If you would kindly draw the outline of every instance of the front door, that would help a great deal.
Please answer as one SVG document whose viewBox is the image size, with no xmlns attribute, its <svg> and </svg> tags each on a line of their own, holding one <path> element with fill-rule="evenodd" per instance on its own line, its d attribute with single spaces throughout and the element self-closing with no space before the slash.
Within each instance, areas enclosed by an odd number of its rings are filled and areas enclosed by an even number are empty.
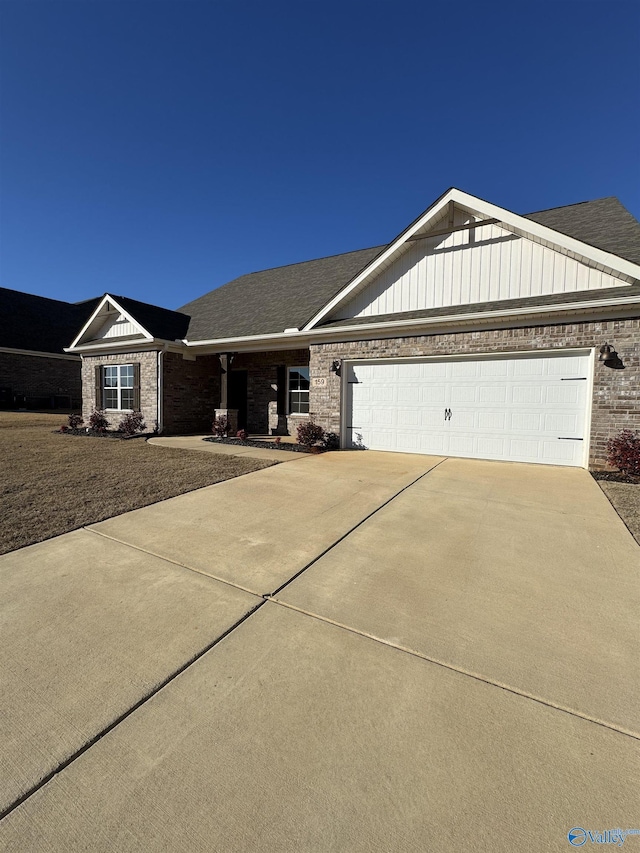
<svg viewBox="0 0 640 853">
<path fill-rule="evenodd" d="M 237 409 L 238 413 L 238 429 L 247 429 L 247 382 L 248 370 L 231 370 L 228 395 L 228 405 L 230 409 Z"/>
</svg>

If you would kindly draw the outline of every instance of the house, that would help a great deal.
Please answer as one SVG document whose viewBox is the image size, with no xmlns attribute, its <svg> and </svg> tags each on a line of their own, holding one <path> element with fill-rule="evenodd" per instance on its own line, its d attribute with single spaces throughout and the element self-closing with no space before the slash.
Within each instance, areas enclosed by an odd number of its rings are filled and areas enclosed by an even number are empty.
<svg viewBox="0 0 640 853">
<path fill-rule="evenodd" d="M 74 304 L 33 295 L 0 287 L 0 408 L 57 408 L 70 409 L 81 406 L 81 358 L 77 355 L 65 353 L 64 349 L 96 306 L 96 300 Z"/>
<path fill-rule="evenodd" d="M 389 244 L 245 275 L 172 312 L 106 293 L 67 351 L 82 356 L 84 416 L 95 406 L 105 408 L 114 426 L 124 410 L 141 408 L 148 424 L 166 432 L 208 431 L 216 409 L 253 433 L 293 434 L 298 423 L 311 418 L 340 437 L 340 446 L 600 468 L 605 465 L 607 440 L 624 428 L 640 428 L 640 223 L 613 197 L 520 216 L 456 189 L 449 189 Z"/>
</svg>

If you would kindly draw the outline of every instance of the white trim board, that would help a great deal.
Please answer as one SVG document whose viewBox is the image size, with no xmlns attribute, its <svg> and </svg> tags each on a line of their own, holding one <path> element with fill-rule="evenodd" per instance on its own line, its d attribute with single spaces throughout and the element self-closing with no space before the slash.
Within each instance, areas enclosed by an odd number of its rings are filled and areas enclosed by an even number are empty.
<svg viewBox="0 0 640 853">
<path fill-rule="evenodd" d="M 542 225 L 456 189 L 452 188 L 403 232 L 314 316 L 305 326 L 303 331 L 309 331 L 315 328 L 319 322 L 354 295 L 360 289 L 365 286 L 382 267 L 393 259 L 412 237 L 423 233 L 427 235 L 431 227 L 443 217 L 450 201 L 479 219 L 497 219 L 504 228 L 520 236 L 531 239 L 562 252 L 602 271 L 632 283 L 640 279 L 640 266 Z"/>
</svg>

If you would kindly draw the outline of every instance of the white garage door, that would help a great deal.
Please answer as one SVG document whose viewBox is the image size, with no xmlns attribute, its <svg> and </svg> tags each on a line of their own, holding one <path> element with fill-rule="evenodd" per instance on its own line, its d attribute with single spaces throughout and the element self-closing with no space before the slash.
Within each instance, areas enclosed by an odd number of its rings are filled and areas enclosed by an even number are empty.
<svg viewBox="0 0 640 853">
<path fill-rule="evenodd" d="M 350 363 L 347 370 L 347 446 L 393 451 L 579 466 L 586 466 L 585 454 L 590 355 L 548 355 L 542 356 L 424 361 L 386 361 Z"/>
</svg>

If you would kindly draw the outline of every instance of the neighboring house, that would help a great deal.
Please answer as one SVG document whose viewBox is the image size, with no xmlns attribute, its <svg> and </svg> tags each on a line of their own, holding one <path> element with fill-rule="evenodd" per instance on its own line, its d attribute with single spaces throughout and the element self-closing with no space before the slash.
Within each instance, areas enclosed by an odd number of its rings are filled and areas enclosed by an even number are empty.
<svg viewBox="0 0 640 853">
<path fill-rule="evenodd" d="M 96 406 L 106 408 L 114 425 L 125 409 L 141 408 L 148 424 L 166 432 L 208 431 L 216 409 L 253 433 L 293 433 L 297 424 L 310 418 L 340 435 L 341 446 L 599 468 L 605 464 L 607 439 L 622 429 L 640 427 L 640 223 L 613 197 L 521 216 L 452 188 L 387 245 L 245 275 L 173 312 L 106 294 L 67 352 L 83 355 L 84 417 Z"/>
<path fill-rule="evenodd" d="M 0 408 L 60 408 L 69 409 L 81 406 L 81 362 L 79 356 L 65 353 L 64 349 L 96 306 L 97 300 L 72 304 L 0 287 Z"/>
</svg>

